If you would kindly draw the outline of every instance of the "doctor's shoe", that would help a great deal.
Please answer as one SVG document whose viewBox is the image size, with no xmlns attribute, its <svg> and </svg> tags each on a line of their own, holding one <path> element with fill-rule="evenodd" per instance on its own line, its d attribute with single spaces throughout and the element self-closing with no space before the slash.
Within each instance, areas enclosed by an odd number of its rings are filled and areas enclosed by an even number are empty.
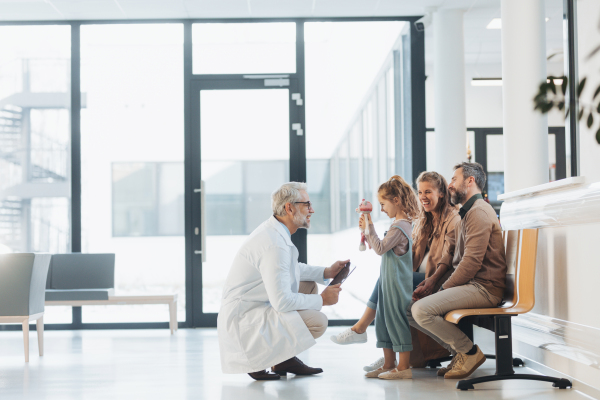
<svg viewBox="0 0 600 400">
<path fill-rule="evenodd" d="M 263 370 L 264 371 L 259 371 L 247 374 L 251 377 L 256 380 L 279 380 L 280 376 L 278 374 L 267 372 L 269 371 Z"/>
<path fill-rule="evenodd" d="M 312 375 L 324 372 L 321 368 L 313 368 L 306 365 L 300 360 L 296 356 L 281 363 L 276 365 L 271 368 L 272 372 L 284 376 L 288 373 L 292 373 L 296 375 Z"/>
<path fill-rule="evenodd" d="M 354 331 L 350 327 L 342 332 L 337 335 L 332 335 L 330 338 L 334 343 L 342 345 L 346 345 L 358 343 L 367 343 L 367 332 L 360 334 Z"/>
</svg>

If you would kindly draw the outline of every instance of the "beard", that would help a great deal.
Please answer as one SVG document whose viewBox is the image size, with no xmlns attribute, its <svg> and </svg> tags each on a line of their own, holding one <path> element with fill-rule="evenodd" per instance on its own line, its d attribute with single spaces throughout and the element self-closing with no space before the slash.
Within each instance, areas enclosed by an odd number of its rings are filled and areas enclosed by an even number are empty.
<svg viewBox="0 0 600 400">
<path fill-rule="evenodd" d="M 467 192 L 467 188 L 465 184 L 463 182 L 463 184 L 460 188 L 455 188 L 453 192 L 451 194 L 451 199 L 454 204 L 459 204 L 464 205 L 465 199 L 466 201 Z"/>
<path fill-rule="evenodd" d="M 310 214 L 304 215 L 300 212 L 298 211 L 294 216 L 293 220 L 294 224 L 299 228 L 297 229 L 306 229 L 310 228 L 310 220 L 308 220 L 308 218 Z"/>
</svg>

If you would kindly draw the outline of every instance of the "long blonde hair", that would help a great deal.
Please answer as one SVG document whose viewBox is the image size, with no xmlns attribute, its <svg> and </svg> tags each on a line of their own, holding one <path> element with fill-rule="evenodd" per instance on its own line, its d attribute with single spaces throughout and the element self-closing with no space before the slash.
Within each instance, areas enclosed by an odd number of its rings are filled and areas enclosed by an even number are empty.
<svg viewBox="0 0 600 400">
<path fill-rule="evenodd" d="M 416 181 L 417 186 L 422 182 L 427 182 L 433 185 L 442 195 L 439 200 L 435 210 L 439 216 L 436 226 L 434 226 L 434 216 L 432 212 L 426 212 L 419 201 L 419 213 L 415 228 L 413 235 L 416 248 L 422 240 L 427 240 L 432 237 L 440 235 L 441 226 L 442 226 L 445 213 L 449 207 L 454 207 L 448 188 L 447 180 L 440 174 L 433 171 L 429 172 L 425 171 L 420 174 Z"/>
<path fill-rule="evenodd" d="M 400 205 L 405 213 L 409 222 L 415 220 L 419 214 L 418 198 L 413 188 L 401 177 L 397 175 L 394 175 L 387 181 L 380 185 L 378 192 L 380 196 L 388 200 L 393 201 L 394 198 L 398 197 Z"/>
</svg>

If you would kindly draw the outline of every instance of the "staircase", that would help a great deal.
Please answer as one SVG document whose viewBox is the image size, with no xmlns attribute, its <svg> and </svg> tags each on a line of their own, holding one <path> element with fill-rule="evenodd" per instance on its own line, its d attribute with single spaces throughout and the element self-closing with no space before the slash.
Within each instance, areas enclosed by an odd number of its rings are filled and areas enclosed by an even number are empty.
<svg viewBox="0 0 600 400">
<path fill-rule="evenodd" d="M 20 199 L 5 199 L 0 201 L 0 244 L 6 245 L 14 252 L 26 251 L 28 249 L 21 249 L 22 243 L 22 234 L 21 219 L 22 203 Z"/>
</svg>

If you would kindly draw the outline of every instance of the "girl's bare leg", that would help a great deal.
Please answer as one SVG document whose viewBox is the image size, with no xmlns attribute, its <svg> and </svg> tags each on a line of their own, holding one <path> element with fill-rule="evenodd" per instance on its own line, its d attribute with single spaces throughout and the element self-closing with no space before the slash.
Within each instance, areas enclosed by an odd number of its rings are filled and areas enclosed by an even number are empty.
<svg viewBox="0 0 600 400">
<path fill-rule="evenodd" d="M 351 330 L 355 332 L 360 334 L 364 333 L 370 324 L 374 321 L 376 314 L 376 310 L 369 308 L 371 307 L 366 307 L 365 311 L 359 321 L 355 325 L 351 327 Z"/>
<path fill-rule="evenodd" d="M 399 355 L 399 360 L 397 368 L 398 371 L 406 370 L 406 369 L 410 368 L 409 360 L 410 358 L 410 351 L 405 351 L 407 352 L 402 352 L 398 353 Z"/>
<path fill-rule="evenodd" d="M 396 367 L 396 354 L 392 349 L 388 349 L 384 348 L 383 350 L 384 354 L 384 362 L 383 369 L 392 369 Z"/>
</svg>

